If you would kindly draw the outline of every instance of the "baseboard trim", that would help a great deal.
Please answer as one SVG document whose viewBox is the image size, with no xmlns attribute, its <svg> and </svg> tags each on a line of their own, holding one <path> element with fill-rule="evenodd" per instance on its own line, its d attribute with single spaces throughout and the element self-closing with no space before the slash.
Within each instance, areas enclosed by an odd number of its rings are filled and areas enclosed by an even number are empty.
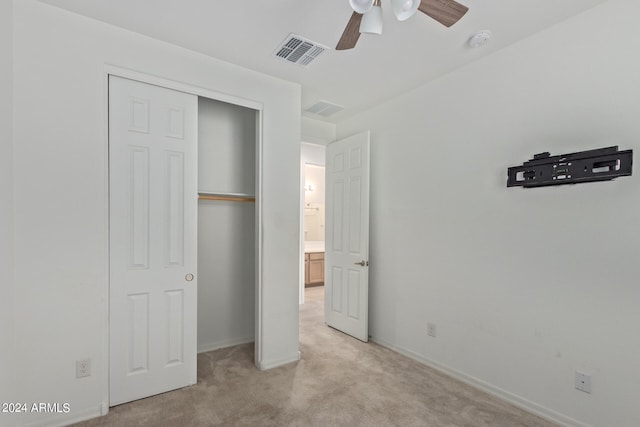
<svg viewBox="0 0 640 427">
<path fill-rule="evenodd" d="M 32 423 L 20 424 L 26 427 L 61 427 L 70 425 L 102 416 L 102 405 L 77 411 L 72 409 L 71 413 L 65 414 L 56 414 L 46 418 L 41 419 Z"/>
<path fill-rule="evenodd" d="M 279 359 L 270 361 L 261 361 L 256 364 L 257 368 L 262 371 L 263 370 L 273 369 L 274 368 L 291 363 L 299 361 L 301 356 L 301 354 L 299 351 L 293 356 Z"/>
<path fill-rule="evenodd" d="M 199 345 L 197 349 L 198 353 L 203 353 L 216 350 L 223 348 L 254 342 L 254 337 L 243 337 L 241 338 L 237 338 L 226 340 L 218 341 L 218 342 Z"/>
<path fill-rule="evenodd" d="M 396 345 L 375 337 L 370 337 L 370 340 L 382 346 L 439 371 L 463 382 L 497 397 L 531 413 L 558 424 L 569 427 L 593 427 L 588 424 L 583 423 L 565 415 L 493 385 L 475 377 L 471 376 L 442 364 L 434 361 L 401 346 Z"/>
</svg>

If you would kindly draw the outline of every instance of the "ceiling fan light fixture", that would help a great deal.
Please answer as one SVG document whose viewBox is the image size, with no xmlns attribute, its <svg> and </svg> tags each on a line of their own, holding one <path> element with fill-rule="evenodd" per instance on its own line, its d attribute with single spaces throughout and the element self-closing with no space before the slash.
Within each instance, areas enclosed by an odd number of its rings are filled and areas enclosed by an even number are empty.
<svg viewBox="0 0 640 427">
<path fill-rule="evenodd" d="M 392 9 L 394 14 L 398 21 L 403 21 L 409 18 L 415 14 L 420 6 L 421 2 L 420 0 L 391 0 Z"/>
<path fill-rule="evenodd" d="M 349 0 L 350 7 L 354 10 L 337 44 L 335 49 L 339 51 L 348 50 L 355 47 L 361 33 L 381 34 L 383 25 L 381 5 L 381 0 Z M 394 14 L 399 21 L 406 20 L 415 14 L 417 10 L 448 28 L 455 24 L 468 12 L 469 8 L 455 0 L 389 0 Z"/>
<path fill-rule="evenodd" d="M 367 13 L 373 7 L 374 3 L 375 0 L 349 0 L 349 3 L 351 7 L 354 11 L 358 13 L 363 14 Z"/>
<path fill-rule="evenodd" d="M 360 25 L 359 29 L 360 33 L 364 33 L 382 35 L 382 30 L 383 24 L 382 9 L 380 5 L 380 0 L 375 0 L 374 6 L 368 12 L 363 15 Z"/>
</svg>

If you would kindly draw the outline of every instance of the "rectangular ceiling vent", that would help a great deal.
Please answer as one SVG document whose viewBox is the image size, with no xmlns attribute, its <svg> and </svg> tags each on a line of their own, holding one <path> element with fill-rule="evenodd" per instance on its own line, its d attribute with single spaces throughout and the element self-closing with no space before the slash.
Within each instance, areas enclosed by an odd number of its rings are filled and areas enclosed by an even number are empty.
<svg viewBox="0 0 640 427">
<path fill-rule="evenodd" d="M 342 106 L 325 101 L 320 100 L 309 107 L 305 111 L 325 117 L 328 117 L 344 109 Z"/>
<path fill-rule="evenodd" d="M 274 53 L 276 57 L 303 66 L 307 66 L 315 59 L 327 49 L 327 47 L 294 34 L 290 34 L 279 46 Z"/>
</svg>

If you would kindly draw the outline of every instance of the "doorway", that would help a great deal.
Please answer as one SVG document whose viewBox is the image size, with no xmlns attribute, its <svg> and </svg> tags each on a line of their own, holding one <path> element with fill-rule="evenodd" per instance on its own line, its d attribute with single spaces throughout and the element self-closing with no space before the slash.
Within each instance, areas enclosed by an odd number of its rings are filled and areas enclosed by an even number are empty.
<svg viewBox="0 0 640 427">
<path fill-rule="evenodd" d="M 346 333 L 364 342 L 368 342 L 369 248 L 369 205 L 370 131 L 365 131 L 333 142 L 326 146 L 302 145 L 301 166 L 302 188 L 305 194 L 301 210 L 304 214 L 302 236 L 313 238 L 318 235 L 313 229 L 317 206 L 308 200 L 318 201 L 313 196 L 316 183 L 311 180 L 321 162 L 325 177 L 321 197 L 323 209 L 326 213 L 322 215 L 323 234 L 322 253 L 315 253 L 315 260 L 323 264 L 323 274 L 324 320 L 327 325 Z M 314 255 L 307 249 L 304 255 L 305 275 L 308 283 L 311 274 Z M 317 242 L 304 240 L 301 247 L 313 245 Z M 305 293 L 301 290 L 300 301 L 303 305 Z"/>
<path fill-rule="evenodd" d="M 305 304 L 305 289 L 310 286 L 319 286 L 324 284 L 324 261 L 325 199 L 325 160 L 326 148 L 322 145 L 302 142 L 301 147 L 301 167 L 300 180 L 301 196 L 300 217 L 301 229 L 300 236 L 301 244 L 300 263 L 299 304 Z"/>
</svg>

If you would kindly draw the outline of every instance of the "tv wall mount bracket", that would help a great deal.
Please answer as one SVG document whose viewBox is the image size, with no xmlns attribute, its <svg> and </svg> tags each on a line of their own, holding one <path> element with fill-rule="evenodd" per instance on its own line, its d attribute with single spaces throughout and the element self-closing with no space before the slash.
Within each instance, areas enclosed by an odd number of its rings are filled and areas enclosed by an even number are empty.
<svg viewBox="0 0 640 427">
<path fill-rule="evenodd" d="M 632 176 L 632 160 L 633 150 L 618 151 L 618 146 L 604 148 L 554 156 L 547 152 L 536 154 L 531 160 L 524 162 L 522 166 L 509 167 L 507 173 L 508 177 L 507 187 L 519 186 L 528 187 L 535 187 L 592 182 L 610 180 L 622 176 Z"/>
</svg>

